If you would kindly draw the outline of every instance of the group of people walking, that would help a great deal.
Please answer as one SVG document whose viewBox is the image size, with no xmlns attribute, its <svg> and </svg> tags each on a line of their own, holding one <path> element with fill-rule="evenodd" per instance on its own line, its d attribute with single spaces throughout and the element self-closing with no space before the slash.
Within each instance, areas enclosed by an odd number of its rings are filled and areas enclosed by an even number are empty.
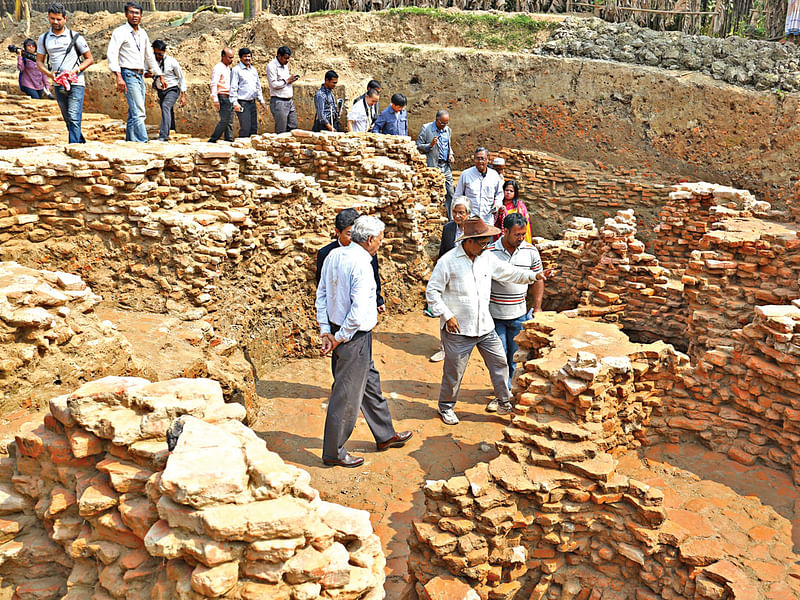
<svg viewBox="0 0 800 600">
<path fill-rule="evenodd" d="M 176 59 L 168 55 L 166 42 L 159 40 L 151 42 L 145 30 L 140 26 L 143 10 L 139 4 L 129 1 L 124 7 L 126 23 L 113 31 L 107 50 L 109 69 L 116 77 L 116 89 L 125 95 L 128 106 L 126 126 L 126 141 L 147 142 L 148 138 L 145 122 L 146 79 L 152 79 L 162 114 L 158 139 L 166 142 L 169 138 L 169 132 L 175 129 L 174 105 L 178 102 L 185 107 L 187 85 L 180 66 Z M 69 144 L 85 142 L 81 129 L 85 89 L 84 71 L 95 62 L 84 36 L 67 28 L 67 11 L 62 3 L 53 3 L 48 8 L 49 30 L 40 36 L 36 44 L 35 65 L 41 76 L 37 79 L 32 70 L 31 59 L 20 56 L 17 62 L 21 72 L 20 88 L 29 95 L 41 98 L 41 94 L 32 94 L 22 82 L 34 82 L 39 90 L 49 89 L 52 81 L 53 92 L 67 127 Z M 25 40 L 25 48 L 31 40 Z"/>
<path fill-rule="evenodd" d="M 537 248 L 532 244 L 530 220 L 515 180 L 503 181 L 498 170 L 488 166 L 489 151 L 481 146 L 473 153 L 474 166 L 462 172 L 453 190 L 451 166 L 453 156 L 448 112 L 440 109 L 433 122 L 423 125 L 417 140 L 418 150 L 427 156 L 427 165 L 445 170 L 447 212 L 452 218 L 443 227 L 438 260 L 426 288 L 427 315 L 440 318 L 441 349 L 431 360 L 444 362 L 437 411 L 444 424 L 457 425 L 459 421 L 454 409 L 470 356 L 476 347 L 488 368 L 495 396 L 484 409 L 504 416 L 513 410 L 511 388 L 517 344 L 515 339 L 530 314 L 541 310 L 545 280 L 554 273 L 544 269 Z M 389 406 L 381 391 L 379 375 L 372 359 L 372 329 L 377 325 L 378 313 L 386 310 L 381 292 L 377 253 L 383 238 L 384 224 L 375 217 L 359 215 L 354 209 L 345 209 L 336 216 L 336 239 L 318 252 L 316 308 L 324 355 L 331 354 L 334 382 L 328 404 L 323 443 L 323 463 L 330 466 L 359 467 L 365 458 L 350 454 L 344 447 L 353 430 L 360 410 L 363 414 L 380 450 L 403 446 L 413 435 L 410 431 L 397 432 L 393 426 Z M 528 287 L 533 285 L 532 308 L 527 307 Z M 501 172 L 505 162 L 498 156 L 493 163 Z"/>
</svg>

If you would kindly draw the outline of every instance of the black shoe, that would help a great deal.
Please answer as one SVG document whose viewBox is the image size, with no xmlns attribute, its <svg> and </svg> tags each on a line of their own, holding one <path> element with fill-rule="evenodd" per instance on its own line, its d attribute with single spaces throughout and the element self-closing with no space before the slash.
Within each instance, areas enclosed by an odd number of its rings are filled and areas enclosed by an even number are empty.
<svg viewBox="0 0 800 600">
<path fill-rule="evenodd" d="M 379 452 L 390 448 L 402 447 L 412 436 L 414 434 L 410 431 L 398 432 L 390 439 L 383 442 L 377 443 L 377 448 Z"/>
<path fill-rule="evenodd" d="M 323 459 L 323 463 L 328 466 L 340 466 L 344 467 L 353 468 L 361 466 L 364 462 L 364 457 L 357 457 L 347 453 L 343 459 L 335 459 L 331 460 L 327 459 Z"/>
</svg>

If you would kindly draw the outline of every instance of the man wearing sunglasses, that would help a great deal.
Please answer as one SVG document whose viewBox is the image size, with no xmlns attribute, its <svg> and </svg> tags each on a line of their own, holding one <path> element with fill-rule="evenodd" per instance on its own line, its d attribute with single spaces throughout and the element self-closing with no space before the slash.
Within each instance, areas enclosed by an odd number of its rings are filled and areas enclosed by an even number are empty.
<svg viewBox="0 0 800 600">
<path fill-rule="evenodd" d="M 543 273 L 521 268 L 500 260 L 490 252 L 484 252 L 494 236 L 500 234 L 500 230 L 487 224 L 480 218 L 472 217 L 464 225 L 464 232 L 459 239 L 461 243 L 441 257 L 435 267 L 426 289 L 426 299 L 432 313 L 440 317 L 442 343 L 445 355 L 438 407 L 439 415 L 445 424 L 456 425 L 459 421 L 453 409 L 472 350 L 477 347 L 489 371 L 496 399 L 497 413 L 504 416 L 512 411 L 510 390 L 507 385 L 508 367 L 505 351 L 496 331 L 489 307 L 492 280 L 520 284 L 531 284 L 544 277 Z"/>
</svg>

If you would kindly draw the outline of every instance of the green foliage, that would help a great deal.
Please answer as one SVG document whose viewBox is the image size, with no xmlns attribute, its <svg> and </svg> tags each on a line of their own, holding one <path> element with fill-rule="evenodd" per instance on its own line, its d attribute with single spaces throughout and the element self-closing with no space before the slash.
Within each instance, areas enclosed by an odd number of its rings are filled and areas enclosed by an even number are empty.
<svg viewBox="0 0 800 600">
<path fill-rule="evenodd" d="M 208 11 L 219 13 L 231 12 L 231 7 L 219 6 L 215 5 L 204 5 L 199 7 L 192 12 L 177 18 L 168 23 L 173 26 L 178 26 L 191 23 L 194 17 L 201 12 Z"/>
<path fill-rule="evenodd" d="M 502 15 L 472 12 L 451 12 L 436 8 L 416 7 L 405 7 L 403 8 L 393 8 L 382 12 L 402 21 L 410 17 L 424 17 L 458 26 L 463 28 L 464 44 L 478 48 L 516 50 L 535 46 L 537 32 L 555 29 L 559 23 L 536 20 L 525 14 Z"/>
</svg>

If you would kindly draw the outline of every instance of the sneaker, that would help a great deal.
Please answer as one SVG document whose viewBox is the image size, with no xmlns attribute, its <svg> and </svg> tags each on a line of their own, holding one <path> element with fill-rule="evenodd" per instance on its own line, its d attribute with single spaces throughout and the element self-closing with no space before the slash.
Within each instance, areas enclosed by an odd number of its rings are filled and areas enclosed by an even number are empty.
<svg viewBox="0 0 800 600">
<path fill-rule="evenodd" d="M 452 409 L 441 410 L 441 408 L 438 413 L 444 423 L 448 425 L 455 425 L 459 423 L 459 419 L 458 418 Z"/>
<path fill-rule="evenodd" d="M 441 349 L 438 351 L 429 358 L 430 363 L 431 362 L 441 362 L 445 358 L 445 354 L 443 349 Z"/>
<path fill-rule="evenodd" d="M 510 403 L 501 404 L 503 403 L 498 403 L 497 410 L 497 415 L 506 415 L 511 413 L 513 409 L 513 405 Z"/>
<path fill-rule="evenodd" d="M 485 408 L 485 411 L 491 413 L 497 412 L 500 402 L 496 399 L 494 399 L 489 402 Z"/>
</svg>

